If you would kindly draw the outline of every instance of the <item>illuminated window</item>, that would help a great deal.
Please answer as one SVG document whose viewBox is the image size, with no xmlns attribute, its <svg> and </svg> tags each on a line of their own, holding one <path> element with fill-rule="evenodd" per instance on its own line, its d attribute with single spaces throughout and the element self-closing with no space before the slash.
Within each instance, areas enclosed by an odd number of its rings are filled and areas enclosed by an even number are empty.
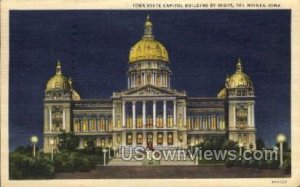
<svg viewBox="0 0 300 187">
<path fill-rule="evenodd" d="M 147 128 L 152 128 L 153 127 L 153 123 L 152 116 L 150 115 L 148 115 L 146 120 L 146 124 Z"/>
<path fill-rule="evenodd" d="M 128 128 L 132 128 L 133 122 L 132 121 L 132 117 L 131 116 L 127 116 L 126 121 L 127 119 L 126 127 Z"/>
<path fill-rule="evenodd" d="M 138 133 L 137 136 L 137 144 L 140 145 L 143 143 L 143 137 L 142 133 Z"/>
<path fill-rule="evenodd" d="M 106 118 L 102 117 L 100 119 L 100 129 L 99 127 L 100 131 L 105 131 L 105 119 Z"/>
<path fill-rule="evenodd" d="M 168 136 L 167 139 L 168 144 L 171 145 L 173 144 L 173 133 L 168 133 L 167 136 Z"/>
<path fill-rule="evenodd" d="M 248 116 L 248 111 L 247 106 L 243 105 L 239 105 L 241 106 L 237 106 L 236 111 L 236 126 L 239 128 L 246 128 L 247 124 Z"/>
<path fill-rule="evenodd" d="M 97 127 L 96 126 L 96 118 L 92 118 L 91 120 L 90 118 L 91 129 L 92 131 L 96 131 Z"/>
<path fill-rule="evenodd" d="M 167 124 L 168 128 L 174 127 L 173 126 L 173 119 L 172 115 L 168 115 L 167 122 Z"/>
<path fill-rule="evenodd" d="M 163 128 L 163 120 L 162 115 L 158 115 L 157 118 L 157 123 L 156 121 L 157 124 L 158 129 L 159 128 Z"/>
<path fill-rule="evenodd" d="M 88 131 L 89 130 L 88 127 L 88 119 L 86 118 L 84 118 L 82 123 L 83 129 L 83 131 Z"/>
<path fill-rule="evenodd" d="M 132 145 L 132 134 L 131 133 L 127 133 L 127 139 L 126 137 L 127 141 L 127 145 Z"/>
<path fill-rule="evenodd" d="M 74 122 L 74 131 L 76 132 L 80 132 L 81 130 L 80 126 L 80 122 L 79 119 L 75 119 Z"/>
<path fill-rule="evenodd" d="M 140 115 L 137 116 L 137 122 L 136 120 L 137 126 L 137 128 L 142 128 L 143 127 L 142 120 L 142 116 Z"/>
<path fill-rule="evenodd" d="M 163 143 L 163 133 L 157 133 L 157 143 L 158 145 L 162 145 Z"/>
</svg>

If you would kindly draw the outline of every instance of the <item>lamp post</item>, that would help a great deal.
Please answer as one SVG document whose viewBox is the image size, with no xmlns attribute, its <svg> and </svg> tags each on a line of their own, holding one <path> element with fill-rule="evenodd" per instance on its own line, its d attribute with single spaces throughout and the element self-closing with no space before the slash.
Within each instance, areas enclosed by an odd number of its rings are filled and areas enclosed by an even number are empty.
<svg viewBox="0 0 300 187">
<path fill-rule="evenodd" d="M 114 158 L 116 158 L 116 152 L 117 148 L 115 147 L 113 147 L 114 154 Z"/>
<path fill-rule="evenodd" d="M 243 143 L 241 141 L 239 144 L 239 151 L 240 155 L 242 155 L 242 151 Z"/>
<path fill-rule="evenodd" d="M 280 166 L 278 167 L 282 168 L 283 164 L 283 142 L 287 141 L 286 140 L 286 136 L 283 134 L 281 133 L 277 135 L 277 141 L 280 145 Z"/>
<path fill-rule="evenodd" d="M 35 149 L 36 145 L 35 147 L 36 143 L 38 143 L 38 137 L 36 136 L 32 136 L 31 139 L 31 141 L 33 145 L 33 156 L 35 159 L 36 155 L 36 147 Z"/>
<path fill-rule="evenodd" d="M 102 150 L 103 154 L 103 158 L 104 164 L 102 165 L 106 166 L 106 155 L 107 149 L 104 149 Z"/>
<path fill-rule="evenodd" d="M 108 149 L 109 159 L 111 159 L 111 144 L 109 144 Z"/>
<path fill-rule="evenodd" d="M 51 146 L 51 160 L 55 159 L 54 158 L 54 140 L 52 139 L 51 138 L 49 142 Z"/>
<path fill-rule="evenodd" d="M 191 144 L 191 152 L 193 152 L 193 148 L 194 144 L 192 142 Z"/>
</svg>

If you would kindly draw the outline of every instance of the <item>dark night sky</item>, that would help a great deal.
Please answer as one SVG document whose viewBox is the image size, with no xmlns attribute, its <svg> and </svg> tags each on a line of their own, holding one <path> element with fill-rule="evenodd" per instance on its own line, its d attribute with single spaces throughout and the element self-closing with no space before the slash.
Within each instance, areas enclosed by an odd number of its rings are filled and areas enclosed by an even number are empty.
<svg viewBox="0 0 300 187">
<path fill-rule="evenodd" d="M 172 87 L 181 90 L 186 90 L 189 96 L 215 96 L 224 85 L 226 75 L 234 73 L 237 58 L 241 57 L 244 61 L 244 70 L 252 79 L 256 90 L 256 118 L 257 136 L 263 138 L 268 145 L 273 146 L 278 132 L 284 132 L 290 140 L 290 19 L 290 11 L 286 10 L 250 11 L 227 10 L 201 11 L 197 10 L 147 11 L 84 11 L 10 11 L 10 56 L 9 87 L 10 91 L 9 106 L 9 135 L 10 151 L 20 145 L 29 145 L 29 136 L 37 134 L 42 144 L 43 116 L 43 99 L 46 82 L 55 72 L 55 66 L 58 59 L 62 62 L 63 72 L 66 76 L 72 76 L 76 90 L 80 93 L 82 98 L 109 98 L 113 91 L 118 91 L 126 87 L 126 71 L 128 67 L 128 55 L 131 46 L 140 39 L 143 34 L 143 26 L 146 15 L 150 14 L 154 27 L 154 36 L 164 44 L 169 53 L 173 73 L 172 82 Z"/>
</svg>

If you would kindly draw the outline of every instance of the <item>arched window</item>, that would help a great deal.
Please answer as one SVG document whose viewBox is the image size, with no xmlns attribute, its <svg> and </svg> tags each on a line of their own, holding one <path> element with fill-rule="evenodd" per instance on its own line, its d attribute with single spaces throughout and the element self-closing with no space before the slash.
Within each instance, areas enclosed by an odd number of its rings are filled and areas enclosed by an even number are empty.
<svg viewBox="0 0 300 187">
<path fill-rule="evenodd" d="M 143 143 L 143 134 L 142 133 L 138 133 L 137 136 L 137 144 L 140 145 Z"/>
<path fill-rule="evenodd" d="M 83 129 L 83 131 L 88 131 L 89 130 L 88 125 L 88 118 L 84 118 L 82 123 Z"/>
<path fill-rule="evenodd" d="M 127 133 L 127 145 L 132 145 L 132 134 L 131 133 Z"/>
<path fill-rule="evenodd" d="M 168 137 L 167 141 L 169 145 L 172 145 L 173 143 L 173 133 L 168 133 Z"/>
<path fill-rule="evenodd" d="M 75 119 L 74 122 L 74 131 L 76 132 L 80 132 L 81 131 L 80 124 L 80 120 L 79 119 Z"/>
<path fill-rule="evenodd" d="M 158 145 L 162 145 L 163 143 L 163 133 L 157 133 L 157 143 Z"/>
<path fill-rule="evenodd" d="M 97 130 L 96 123 L 96 117 L 95 119 L 94 117 L 90 119 L 91 129 L 92 131 L 96 131 Z"/>
<path fill-rule="evenodd" d="M 100 131 L 105 131 L 105 119 L 106 118 L 102 117 L 100 119 Z"/>
</svg>

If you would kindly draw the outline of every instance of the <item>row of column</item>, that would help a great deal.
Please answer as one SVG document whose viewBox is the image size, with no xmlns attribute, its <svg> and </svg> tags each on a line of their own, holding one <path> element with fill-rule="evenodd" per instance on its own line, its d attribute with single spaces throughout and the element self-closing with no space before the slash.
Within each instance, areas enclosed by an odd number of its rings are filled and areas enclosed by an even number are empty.
<svg viewBox="0 0 300 187">
<path fill-rule="evenodd" d="M 149 84 L 155 85 L 158 86 L 163 86 L 170 87 L 170 77 L 166 74 L 161 75 L 158 77 L 156 72 L 150 74 L 144 73 L 141 74 L 140 77 L 137 77 L 136 74 L 134 74 L 130 76 L 128 76 L 128 88 L 130 88 L 144 85 Z M 148 79 L 148 75 L 152 76 L 151 77 L 151 79 L 150 84 L 147 79 Z M 139 78 L 140 80 L 140 85 L 137 84 L 137 79 Z M 159 78 L 160 84 L 157 84 L 157 78 Z"/>
<path fill-rule="evenodd" d="M 167 102 L 165 99 L 163 102 L 163 127 L 166 128 L 167 126 Z M 126 126 L 126 101 L 123 101 L 122 104 L 122 120 L 123 124 L 122 125 L 124 129 Z M 133 128 L 136 128 L 136 101 L 132 101 L 132 114 L 133 124 Z M 142 109 L 142 113 L 143 127 L 146 128 L 146 101 L 141 101 L 143 102 Z M 153 101 L 153 123 L 154 129 L 156 126 L 156 101 Z M 174 100 L 173 103 L 173 123 L 176 127 L 176 100 Z M 114 114 L 114 111 L 113 112 Z"/>
</svg>

